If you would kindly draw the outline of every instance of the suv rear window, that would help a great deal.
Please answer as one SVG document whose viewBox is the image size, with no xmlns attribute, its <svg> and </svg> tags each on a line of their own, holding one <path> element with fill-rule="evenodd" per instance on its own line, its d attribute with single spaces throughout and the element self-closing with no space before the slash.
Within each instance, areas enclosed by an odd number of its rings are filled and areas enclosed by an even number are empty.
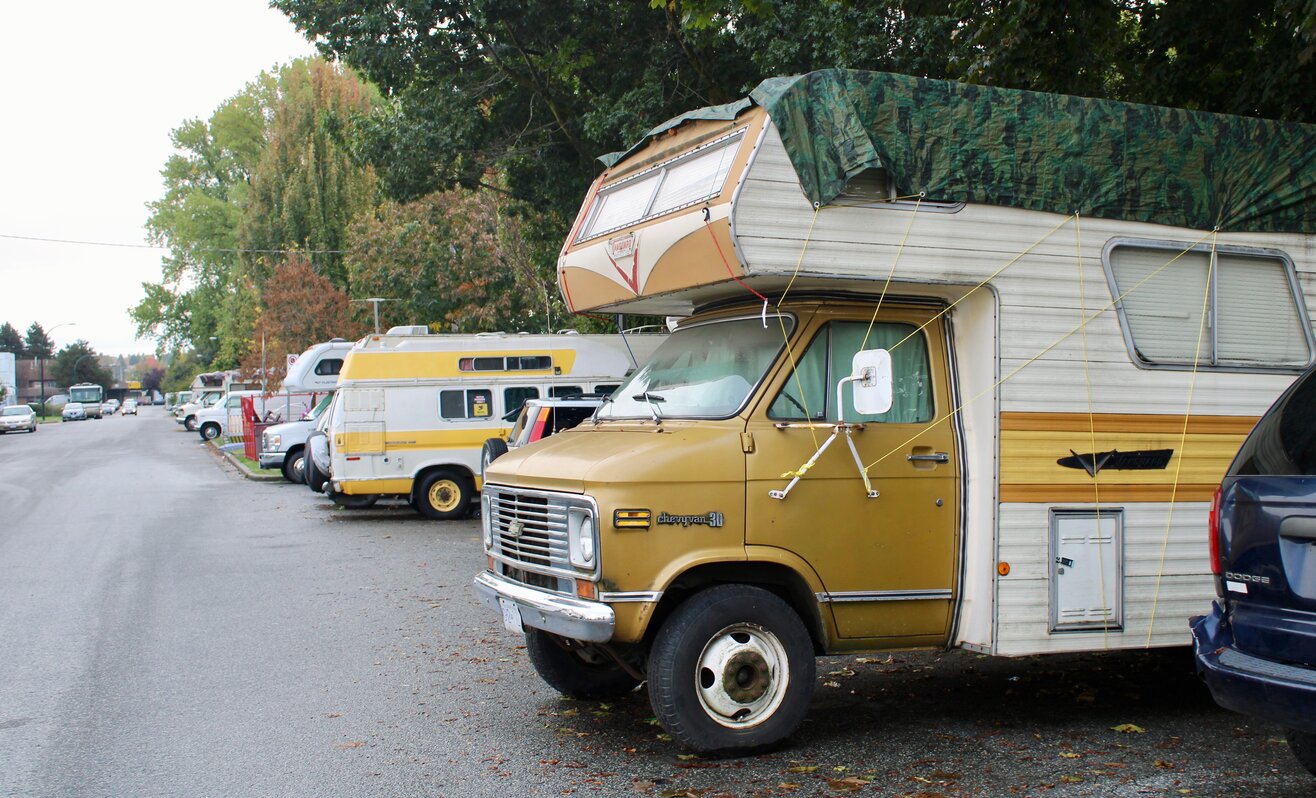
<svg viewBox="0 0 1316 798">
<path fill-rule="evenodd" d="M 1305 372 L 1262 418 L 1244 443 L 1228 473 L 1232 476 L 1305 476 L 1316 475 L 1316 369 Z"/>
</svg>

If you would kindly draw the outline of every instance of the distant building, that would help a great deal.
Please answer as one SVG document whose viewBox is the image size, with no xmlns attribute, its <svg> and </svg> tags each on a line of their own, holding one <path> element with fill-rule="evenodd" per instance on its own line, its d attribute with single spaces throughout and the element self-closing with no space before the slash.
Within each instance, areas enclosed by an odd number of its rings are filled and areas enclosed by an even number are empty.
<svg viewBox="0 0 1316 798">
<path fill-rule="evenodd" d="M 16 361 L 16 380 L 18 399 L 19 403 L 40 402 L 42 393 L 41 384 L 41 364 L 39 360 L 34 358 L 27 358 Z M 57 383 L 51 372 L 51 363 L 47 359 L 46 366 L 44 395 L 47 399 L 59 393 Z"/>
</svg>

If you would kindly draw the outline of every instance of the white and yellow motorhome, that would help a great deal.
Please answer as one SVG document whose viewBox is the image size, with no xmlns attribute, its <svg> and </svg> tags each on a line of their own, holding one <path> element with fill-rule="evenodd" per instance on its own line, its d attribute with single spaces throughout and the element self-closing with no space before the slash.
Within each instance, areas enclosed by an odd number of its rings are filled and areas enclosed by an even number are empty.
<svg viewBox="0 0 1316 798">
<path fill-rule="evenodd" d="M 414 334 L 425 328 L 401 328 L 401 332 L 366 336 L 347 353 L 338 378 L 338 398 L 328 434 L 331 452 L 330 493 L 346 506 L 362 506 L 381 496 L 405 497 L 420 513 L 440 521 L 465 516 L 480 485 L 480 457 L 483 444 L 489 437 L 505 437 L 526 399 L 593 393 L 610 394 L 627 373 L 646 360 L 664 336 L 651 334 L 611 335 L 556 334 L 544 335 L 493 333 L 465 335 Z"/>
<path fill-rule="evenodd" d="M 1254 420 L 1316 355 L 1310 313 L 1316 289 L 1316 128 L 872 73 L 831 71 L 765 82 L 746 101 L 679 116 L 611 163 L 590 190 L 558 263 L 561 291 L 574 310 L 681 316 L 684 322 L 588 425 L 491 463 L 482 499 L 489 569 L 476 577 L 476 592 L 510 629 L 525 631 L 530 658 L 549 685 L 579 697 L 624 692 L 646 679 L 656 716 L 682 743 L 699 750 L 754 749 L 780 741 L 800 725 L 813 687 L 815 653 L 951 646 L 1004 656 L 1187 644 L 1189 619 L 1215 596 L 1205 530 L 1213 490 Z M 849 378 L 881 376 L 872 363 L 853 374 L 856 353 L 885 350 L 893 386 L 889 407 L 856 406 Z"/>
</svg>

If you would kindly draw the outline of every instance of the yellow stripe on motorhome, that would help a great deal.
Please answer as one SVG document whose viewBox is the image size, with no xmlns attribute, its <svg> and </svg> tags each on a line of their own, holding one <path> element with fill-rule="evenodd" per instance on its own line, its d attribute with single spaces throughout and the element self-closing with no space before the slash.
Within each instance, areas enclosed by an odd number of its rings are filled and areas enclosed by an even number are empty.
<svg viewBox="0 0 1316 798">
<path fill-rule="evenodd" d="M 415 450 L 450 449 L 481 449 L 487 439 L 497 437 L 505 438 L 511 426 L 490 427 L 489 426 L 438 430 L 389 430 L 384 433 L 384 452 Z M 377 433 L 362 432 L 335 433 L 334 446 L 345 456 L 379 453 Z"/>
<path fill-rule="evenodd" d="M 1004 413 L 1001 419 L 1000 454 L 1001 502 L 1116 502 L 1208 500 L 1257 418 L 1245 417 L 1197 416 L 1188 418 L 1188 435 L 1183 435 L 1184 417 L 1168 415 L 1088 414 Z M 1058 460 L 1077 454 L 1142 451 L 1172 449 L 1172 456 L 1165 469 L 1137 470 L 1101 469 L 1095 479 L 1082 469 L 1058 465 Z"/>
<path fill-rule="evenodd" d="M 474 382 L 484 378 L 513 376 L 531 378 L 559 375 L 568 377 L 573 371 L 577 355 L 575 349 L 553 349 L 538 348 L 531 350 L 495 350 L 436 352 L 405 352 L 382 350 L 355 350 L 346 358 L 339 381 L 358 380 L 377 380 L 463 378 Z M 459 367 L 460 359 L 468 358 L 535 356 L 551 355 L 554 368 L 534 370 L 463 371 Z"/>
</svg>

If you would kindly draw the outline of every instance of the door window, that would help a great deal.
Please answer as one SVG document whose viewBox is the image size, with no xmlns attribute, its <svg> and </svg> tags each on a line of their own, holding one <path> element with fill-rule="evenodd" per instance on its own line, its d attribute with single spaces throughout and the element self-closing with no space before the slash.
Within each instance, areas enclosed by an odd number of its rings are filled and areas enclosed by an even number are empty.
<svg viewBox="0 0 1316 798">
<path fill-rule="evenodd" d="M 876 323 L 870 330 L 867 322 L 831 322 L 822 329 L 802 354 L 796 353 L 795 369 L 769 408 L 769 419 L 836 423 L 840 418 L 836 402 L 836 387 L 840 380 L 850 376 L 853 356 L 862 349 L 886 349 L 891 353 L 893 370 L 893 403 L 891 409 L 883 414 L 863 415 L 854 411 L 852 390 L 844 390 L 844 419 L 849 422 L 908 423 L 925 423 L 933 419 L 932 381 L 926 336 L 912 325 L 900 323 Z"/>
</svg>

